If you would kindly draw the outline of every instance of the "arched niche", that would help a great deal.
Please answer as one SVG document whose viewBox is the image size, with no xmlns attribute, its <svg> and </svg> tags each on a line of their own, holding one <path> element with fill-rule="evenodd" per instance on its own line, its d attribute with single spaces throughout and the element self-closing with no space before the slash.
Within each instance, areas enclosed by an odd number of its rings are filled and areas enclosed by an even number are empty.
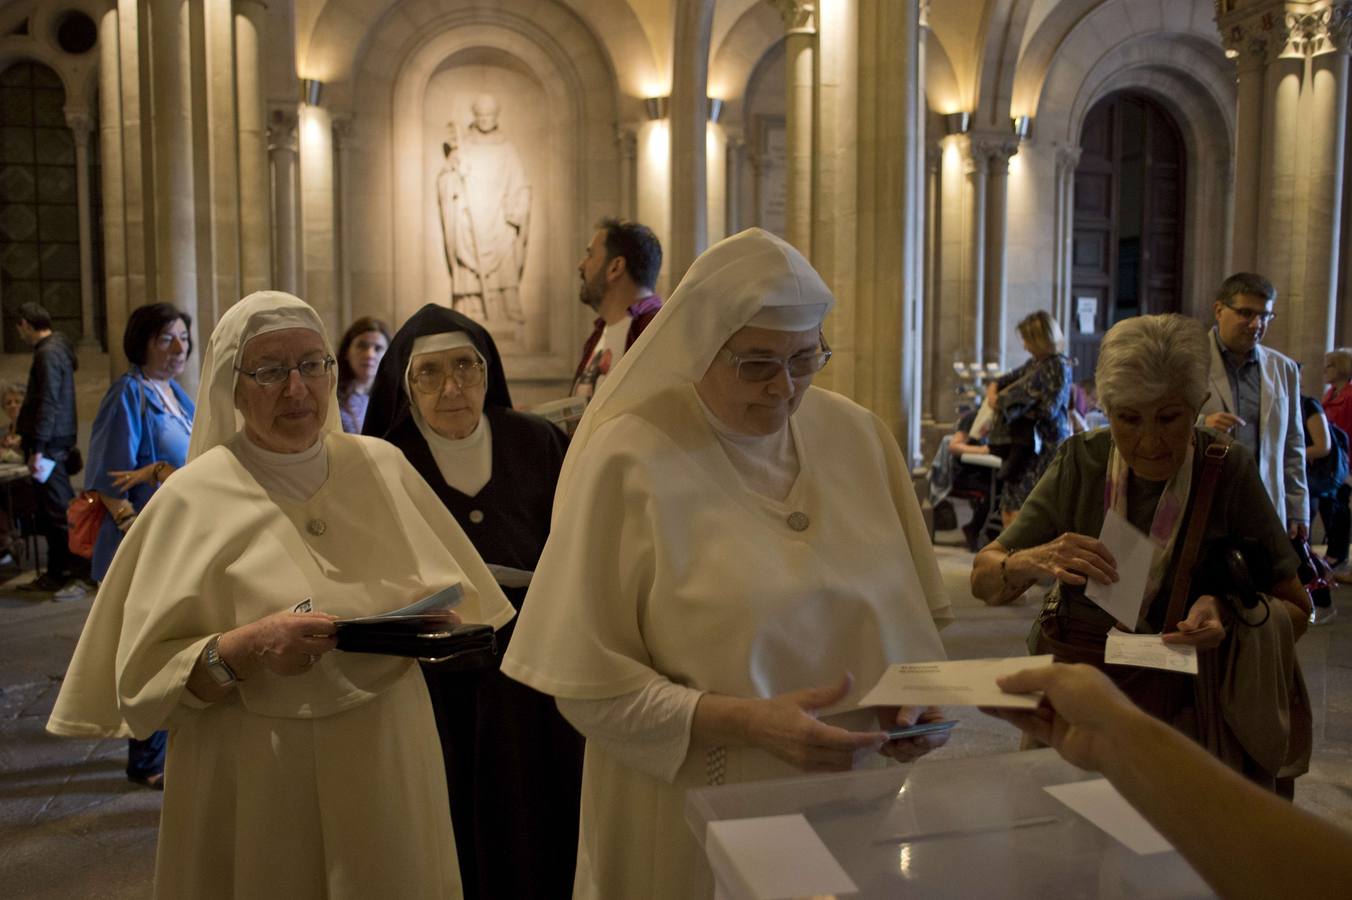
<svg viewBox="0 0 1352 900">
<path fill-rule="evenodd" d="M 1114 92 L 1131 90 L 1145 94 L 1165 108 L 1182 131 L 1190 176 L 1186 189 L 1184 208 L 1185 231 L 1183 313 L 1197 315 L 1204 313 L 1205 299 L 1225 275 L 1230 238 L 1236 98 L 1233 76 L 1220 48 L 1187 33 L 1139 34 L 1110 48 L 1086 71 L 1065 60 L 1082 59 L 1086 48 L 1070 46 L 1052 65 L 1039 100 L 1036 127 L 1039 140 L 1077 147 L 1085 116 L 1098 100 Z M 1080 31 L 1075 33 L 1088 41 L 1092 32 Z"/>
<path fill-rule="evenodd" d="M 520 290 L 528 324 L 520 328 L 490 321 L 513 382 L 547 382 L 540 391 L 553 391 L 570 376 L 588 319 L 576 298 L 576 261 L 597 219 L 618 210 L 620 165 L 615 131 L 617 96 L 613 72 L 598 42 L 584 24 L 555 3 L 534 7 L 530 16 L 512 11 L 510 3 L 496 9 L 470 9 L 419 18 L 423 6 L 406 5 L 394 34 L 405 33 L 412 18 L 413 34 L 397 44 L 377 27 L 355 69 L 346 191 L 348 252 L 343 254 L 351 281 L 354 315 L 381 314 L 399 322 L 428 301 L 449 306 L 449 277 L 442 240 L 436 187 L 446 120 L 467 128 L 471 101 L 479 93 L 495 93 L 502 106 L 499 128 L 520 155 L 532 188 L 529 233 Z"/>
</svg>

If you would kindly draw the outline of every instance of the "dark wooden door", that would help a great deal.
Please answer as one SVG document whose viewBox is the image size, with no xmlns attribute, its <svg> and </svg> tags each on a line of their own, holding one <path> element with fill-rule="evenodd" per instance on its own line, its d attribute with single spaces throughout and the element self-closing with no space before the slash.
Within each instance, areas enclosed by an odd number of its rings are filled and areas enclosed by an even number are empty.
<svg viewBox="0 0 1352 900">
<path fill-rule="evenodd" d="M 1070 354 L 1075 361 L 1076 379 L 1092 375 L 1103 333 L 1115 323 L 1135 315 L 1180 311 L 1185 183 L 1185 152 L 1178 128 L 1166 111 L 1146 96 L 1124 92 L 1106 96 L 1091 109 L 1082 127 L 1080 160 L 1075 173 L 1074 220 L 1072 235 L 1072 284 Z M 1089 331 L 1082 329 L 1080 310 L 1093 306 Z"/>
</svg>

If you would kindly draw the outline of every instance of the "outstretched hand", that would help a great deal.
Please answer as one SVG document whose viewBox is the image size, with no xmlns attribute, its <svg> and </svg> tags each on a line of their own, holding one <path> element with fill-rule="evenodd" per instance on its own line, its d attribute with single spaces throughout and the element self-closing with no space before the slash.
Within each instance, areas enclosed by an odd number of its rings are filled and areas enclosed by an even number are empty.
<svg viewBox="0 0 1352 900">
<path fill-rule="evenodd" d="M 745 723 L 748 742 L 804 771 L 844 771 L 852 768 L 856 752 L 881 748 L 887 739 L 883 732 L 855 732 L 822 723 L 813 714 L 818 710 L 827 708 L 843 699 L 849 692 L 854 681 L 847 673 L 837 685 L 798 690 L 767 699 L 750 702 Z"/>
</svg>

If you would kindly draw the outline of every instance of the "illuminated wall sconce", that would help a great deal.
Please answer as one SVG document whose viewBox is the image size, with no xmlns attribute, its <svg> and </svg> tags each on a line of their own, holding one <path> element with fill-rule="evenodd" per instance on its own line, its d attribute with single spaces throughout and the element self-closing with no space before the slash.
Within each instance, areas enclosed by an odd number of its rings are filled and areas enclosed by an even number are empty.
<svg viewBox="0 0 1352 900">
<path fill-rule="evenodd" d="M 955 112 L 943 116 L 946 135 L 966 134 L 969 130 L 970 126 L 970 113 L 966 112 Z"/>
<path fill-rule="evenodd" d="M 1240 54 L 1239 50 L 1234 48 L 1227 48 L 1225 51 L 1226 58 L 1233 59 L 1237 58 Z"/>
<path fill-rule="evenodd" d="M 670 100 L 669 96 L 648 97 L 644 101 L 645 112 L 648 120 L 653 121 L 667 118 L 669 111 L 669 104 Z"/>
<path fill-rule="evenodd" d="M 301 102 L 310 106 L 318 107 L 321 101 L 324 84 L 320 81 L 312 79 L 303 79 L 301 82 Z"/>
<path fill-rule="evenodd" d="M 710 123 L 717 124 L 721 117 L 724 101 L 720 99 L 708 97 L 707 118 Z"/>
<path fill-rule="evenodd" d="M 1026 115 L 1014 117 L 1011 122 L 1013 134 L 1020 140 L 1028 139 L 1031 128 L 1031 117 Z"/>
</svg>

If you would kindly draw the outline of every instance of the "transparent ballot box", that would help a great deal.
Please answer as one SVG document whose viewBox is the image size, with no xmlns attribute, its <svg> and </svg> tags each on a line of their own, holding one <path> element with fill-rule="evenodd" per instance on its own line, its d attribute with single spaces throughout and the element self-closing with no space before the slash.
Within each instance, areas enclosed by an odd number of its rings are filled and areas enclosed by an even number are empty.
<svg viewBox="0 0 1352 900">
<path fill-rule="evenodd" d="M 717 883 L 717 897 L 732 900 L 763 900 L 820 894 L 867 898 L 988 898 L 1191 898 L 1215 896 L 1191 867 L 1172 849 L 1141 855 L 1055 798 L 1043 788 L 1101 778 L 1064 762 L 1050 749 L 977 758 L 928 761 L 856 772 L 807 776 L 691 790 L 686 797 L 686 817 L 708 859 Z M 761 822 L 730 822 L 801 814 L 826 851 L 826 865 L 788 831 L 761 831 Z M 836 862 L 858 891 L 822 887 L 821 871 L 832 871 Z M 749 842 L 732 834 L 746 824 L 758 835 Z M 785 872 L 796 887 L 784 888 Z M 710 832 L 710 823 L 727 823 Z"/>
</svg>

